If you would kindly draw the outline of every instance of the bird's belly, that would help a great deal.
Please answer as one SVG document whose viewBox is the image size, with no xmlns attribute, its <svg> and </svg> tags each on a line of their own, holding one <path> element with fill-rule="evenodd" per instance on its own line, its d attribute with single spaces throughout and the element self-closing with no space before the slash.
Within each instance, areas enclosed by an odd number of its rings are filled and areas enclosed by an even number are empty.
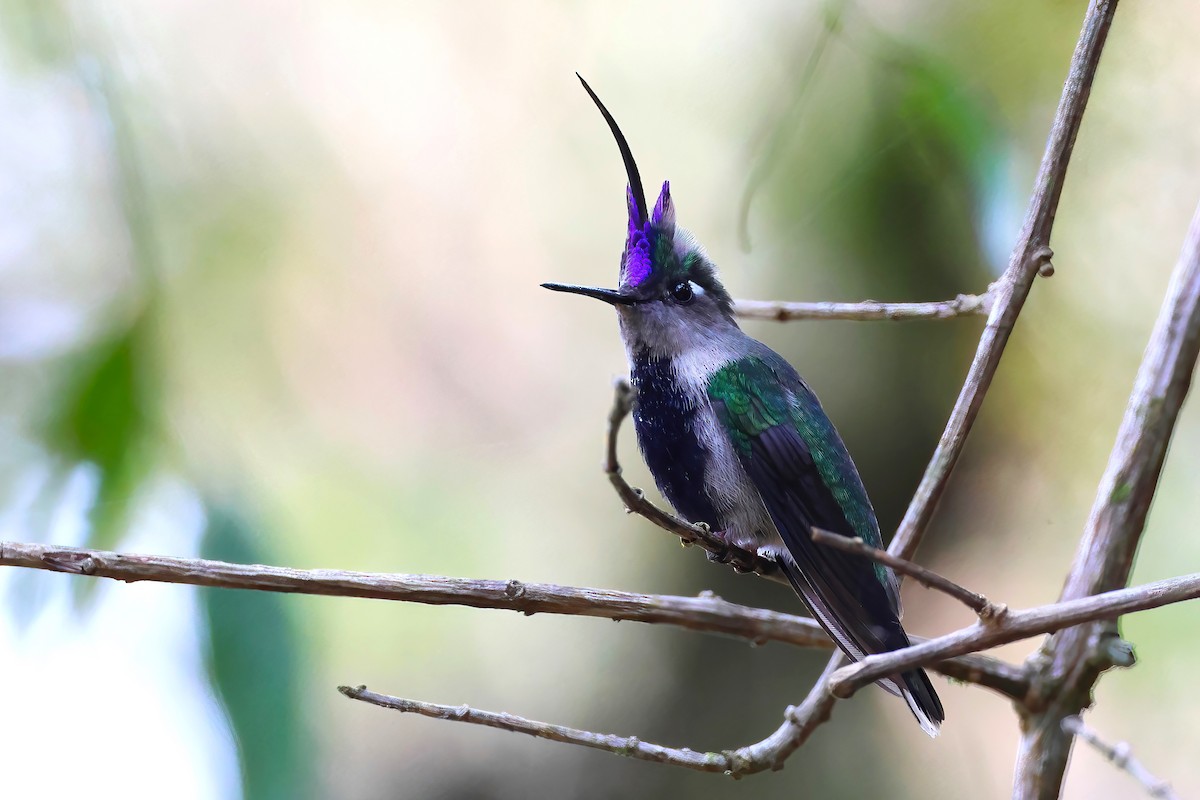
<svg viewBox="0 0 1200 800">
<path fill-rule="evenodd" d="M 697 413 L 696 425 L 701 439 L 706 445 L 708 452 L 704 481 L 707 493 L 712 499 L 719 521 L 720 528 L 730 541 L 746 549 L 765 551 L 767 555 L 776 556 L 784 551 L 783 542 L 759 494 L 738 458 L 733 444 L 720 425 L 715 412 L 707 402 Z"/>
</svg>

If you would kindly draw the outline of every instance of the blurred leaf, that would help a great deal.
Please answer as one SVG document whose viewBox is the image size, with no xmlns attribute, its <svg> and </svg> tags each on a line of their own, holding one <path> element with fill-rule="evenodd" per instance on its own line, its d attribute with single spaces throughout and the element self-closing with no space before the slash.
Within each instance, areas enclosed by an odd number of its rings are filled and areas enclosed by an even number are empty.
<svg viewBox="0 0 1200 800">
<path fill-rule="evenodd" d="M 41 610 L 45 608 L 50 596 L 55 576 L 38 570 L 13 570 L 7 577 L 6 585 L 0 584 L 6 590 L 0 593 L 0 601 L 18 631 L 23 632 Z M 62 501 L 72 477 L 68 470 L 47 468 L 47 475 L 44 483 L 37 488 L 28 504 L 14 505 L 8 497 L 0 501 L 0 509 L 19 515 L 24 520 L 20 530 L 28 530 L 49 532 L 54 521 L 55 511 Z M 93 581 L 71 581 L 72 585 L 76 583 L 96 583 Z"/>
<path fill-rule="evenodd" d="M 946 174 L 966 178 L 962 190 L 976 194 L 976 205 L 983 203 L 979 195 L 987 190 L 998 161 L 1003 157 L 1000 151 L 1001 132 L 994 117 L 959 74 L 925 54 L 911 52 L 898 63 L 897 77 L 902 83 L 896 97 L 896 114 L 913 129 L 914 140 L 922 146 L 925 157 L 946 162 L 935 166 Z"/>
<path fill-rule="evenodd" d="M 149 470 L 158 399 L 154 369 L 148 350 L 147 323 L 144 316 L 116 336 L 96 342 L 66 366 L 65 385 L 55 394 L 44 421 L 44 441 L 55 454 L 69 461 L 92 463 L 100 473 L 97 495 L 90 511 L 88 545 L 103 549 L 113 549 L 122 534 L 136 490 Z"/>
<path fill-rule="evenodd" d="M 201 589 L 200 597 L 209 628 L 209 675 L 224 706 L 237 742 L 245 799 L 250 800 L 296 800 L 313 796 L 313 743 L 301 710 L 307 704 L 300 672 L 306 660 L 295 626 L 286 611 L 284 595 L 266 592 Z M 270 563 L 271 559 L 243 517 L 228 508 L 208 507 L 208 524 L 201 548 L 202 557 L 242 563 Z"/>
<path fill-rule="evenodd" d="M 12 56 L 12 63 L 25 68 L 54 65 L 74 56 L 70 18 L 59 0 L 0 0 L 0 18 L 4 21 L 0 28 L 2 43 Z"/>
<path fill-rule="evenodd" d="M 743 252 L 750 252 L 749 214 L 754 197 L 763 183 L 772 173 L 786 144 L 800 127 L 801 118 L 808 105 L 806 101 L 811 87 L 819 71 L 829 44 L 841 32 L 845 3 L 835 0 L 822 6 L 820 12 L 823 23 L 811 48 L 807 48 L 803 67 L 798 72 L 799 78 L 791 89 L 792 96 L 787 108 L 768 122 L 756 137 L 758 143 L 752 148 L 758 151 L 744 187 L 739 205 L 738 220 L 739 241 Z"/>
</svg>

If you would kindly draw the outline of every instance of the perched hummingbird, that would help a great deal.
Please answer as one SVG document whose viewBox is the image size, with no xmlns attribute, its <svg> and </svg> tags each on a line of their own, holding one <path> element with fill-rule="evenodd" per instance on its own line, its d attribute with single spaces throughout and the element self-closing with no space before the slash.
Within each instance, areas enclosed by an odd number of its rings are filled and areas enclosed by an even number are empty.
<svg viewBox="0 0 1200 800">
<path fill-rule="evenodd" d="M 731 296 L 719 281 L 713 264 L 693 237 L 677 225 L 675 208 L 666 181 L 653 209 L 648 208 L 637 166 L 618 124 L 581 76 L 583 86 L 606 120 L 619 147 L 627 174 L 628 229 L 617 290 L 545 282 L 544 288 L 596 298 L 615 306 L 637 396 L 633 414 L 639 448 L 660 490 L 681 516 L 694 523 L 705 523 L 729 542 L 774 558 L 815 618 L 850 659 L 907 647 L 911 643 L 900 622 L 901 608 L 896 574 L 884 566 L 814 543 L 810 532 L 816 527 L 882 547 L 878 522 L 858 472 L 839 435 L 810 388 L 781 356 L 741 331 L 734 318 Z M 903 697 L 927 734 L 935 736 L 945 713 L 927 674 L 918 668 L 878 682 L 887 690 Z"/>
</svg>

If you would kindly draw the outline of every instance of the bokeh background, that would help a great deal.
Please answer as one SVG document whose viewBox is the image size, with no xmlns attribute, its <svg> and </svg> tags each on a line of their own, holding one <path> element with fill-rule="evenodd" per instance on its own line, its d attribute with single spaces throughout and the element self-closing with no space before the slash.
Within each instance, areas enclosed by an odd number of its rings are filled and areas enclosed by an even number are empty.
<svg viewBox="0 0 1200 800">
<path fill-rule="evenodd" d="M 623 124 L 649 186 L 670 177 L 682 221 L 703 240 L 736 297 L 931 300 L 984 289 L 1006 263 L 1085 7 L 1078 2 L 563 3 L 0 0 L 0 538 L 316 567 L 506 578 L 690 595 L 709 588 L 732 600 L 799 611 L 787 590 L 715 566 L 623 511 L 598 470 L 611 381 L 626 369 L 610 309 L 538 289 L 541 280 L 612 283 L 624 232 L 624 179 L 615 145 L 572 73 L 583 72 Z M 442 703 L 462 703 L 692 748 L 731 748 L 765 736 L 813 681 L 827 655 L 600 620 L 83 580 L 0 570 L 0 742 L 8 797 L 240 798 L 1005 797 L 1017 739 L 1016 716 L 999 696 L 938 681 L 949 719 L 937 742 L 922 737 L 903 705 L 872 689 L 845 703 L 784 771 L 737 783 L 499 732 L 398 715 L 341 698 L 339 682 Z M 921 558 L 960 581 L 1017 607 L 1054 600 L 1061 587 L 1200 185 L 1200 7 L 1186 0 L 1125 4 L 1118 13 L 1072 164 L 1053 239 L 1057 275 L 1036 285 Z M 807 375 L 849 443 L 886 530 L 898 522 L 958 390 L 981 323 L 973 320 L 903 323 L 746 323 Z M 1194 743 L 1198 609 L 1184 604 L 1124 620 L 1139 666 L 1104 677 L 1090 722 L 1107 738 L 1131 740 L 1147 765 L 1187 795 L 1200 794 Z M 1185 408 L 1134 576 L 1140 582 L 1199 569 L 1200 410 Z M 1086 749 L 1075 752 L 1066 797 L 1134 797 L 1135 784 Z M 969 613 L 943 597 L 906 587 L 907 627 L 928 636 L 969 623 Z M 622 453 L 633 483 L 650 486 L 628 431 Z M 1020 660 L 1036 642 L 1001 650 Z"/>
</svg>

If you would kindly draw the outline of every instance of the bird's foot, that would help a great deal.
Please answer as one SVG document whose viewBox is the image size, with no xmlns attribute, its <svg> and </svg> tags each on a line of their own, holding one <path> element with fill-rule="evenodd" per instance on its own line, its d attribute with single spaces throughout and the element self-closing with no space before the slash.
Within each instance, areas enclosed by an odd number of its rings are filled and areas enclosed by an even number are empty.
<svg viewBox="0 0 1200 800">
<path fill-rule="evenodd" d="M 753 545 L 749 546 L 729 530 L 715 530 L 710 532 L 710 537 L 722 546 L 719 550 L 706 552 L 706 557 L 710 562 L 731 565 L 735 571 L 742 573 L 753 572 L 753 564 L 746 563 L 745 554 L 755 552 Z"/>
</svg>

